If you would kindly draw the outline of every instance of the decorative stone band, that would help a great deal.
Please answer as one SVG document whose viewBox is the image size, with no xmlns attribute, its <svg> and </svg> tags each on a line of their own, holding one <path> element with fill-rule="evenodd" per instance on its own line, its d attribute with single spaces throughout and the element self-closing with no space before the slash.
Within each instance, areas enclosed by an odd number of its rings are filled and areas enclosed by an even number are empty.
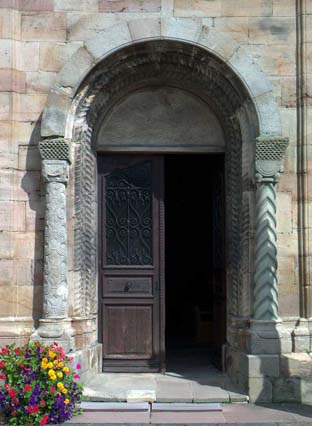
<svg viewBox="0 0 312 426">
<path fill-rule="evenodd" d="M 277 269 L 277 246 L 276 242 L 277 238 L 276 227 L 276 195 L 275 186 L 279 179 L 282 171 L 282 160 L 288 144 L 288 138 L 266 138 L 257 138 L 256 148 L 255 175 L 257 184 L 256 201 L 256 249 L 255 264 L 254 287 L 254 307 L 253 312 L 255 320 L 268 321 L 279 321 L 278 308 Z"/>
<path fill-rule="evenodd" d="M 255 177 L 257 182 L 272 182 L 277 183 L 283 170 L 282 163 L 283 158 L 288 145 L 288 138 L 282 138 L 258 137 L 256 144 L 255 166 L 256 172 Z"/>
<path fill-rule="evenodd" d="M 43 160 L 42 163 L 42 174 L 44 178 L 47 183 L 52 182 L 58 182 L 66 184 L 68 180 L 68 164 L 66 161 L 62 160 Z"/>
<path fill-rule="evenodd" d="M 39 150 L 42 160 L 65 160 L 71 163 L 71 154 L 70 145 L 67 140 L 61 137 L 50 139 L 43 139 L 39 144 Z"/>
</svg>

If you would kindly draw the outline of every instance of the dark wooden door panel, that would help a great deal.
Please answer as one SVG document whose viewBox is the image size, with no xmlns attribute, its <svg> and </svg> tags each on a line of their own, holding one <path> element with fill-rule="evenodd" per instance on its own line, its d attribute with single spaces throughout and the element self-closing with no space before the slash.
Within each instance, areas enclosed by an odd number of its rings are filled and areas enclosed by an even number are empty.
<svg viewBox="0 0 312 426">
<path fill-rule="evenodd" d="M 163 186 L 162 182 L 163 160 L 161 156 L 134 156 L 113 155 L 98 157 L 99 193 L 99 229 L 101 254 L 99 264 L 99 292 L 101 308 L 101 330 L 103 346 L 103 369 L 111 371 L 157 371 L 161 369 L 161 348 L 164 344 L 164 325 L 160 316 L 160 295 L 162 298 L 164 289 L 161 254 L 164 250 L 162 246 L 164 239 L 161 234 L 163 229 Z"/>
<path fill-rule="evenodd" d="M 153 356 L 153 341 L 152 337 L 153 311 L 153 306 L 127 305 L 128 306 L 112 305 L 106 305 L 105 307 L 103 320 L 110 328 L 114 330 L 114 333 L 110 333 L 108 329 L 105 330 L 104 337 L 104 356 L 113 359 L 151 359 Z"/>
</svg>

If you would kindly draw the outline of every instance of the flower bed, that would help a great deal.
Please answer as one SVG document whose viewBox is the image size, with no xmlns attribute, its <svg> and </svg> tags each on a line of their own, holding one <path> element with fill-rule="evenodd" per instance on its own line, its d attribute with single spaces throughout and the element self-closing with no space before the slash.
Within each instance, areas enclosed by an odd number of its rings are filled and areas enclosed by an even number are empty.
<svg viewBox="0 0 312 426">
<path fill-rule="evenodd" d="M 42 426 L 48 424 L 58 424 L 68 420 L 73 416 L 81 413 L 78 405 L 81 401 L 83 387 L 78 381 L 80 377 L 76 372 L 71 370 L 69 365 L 73 360 L 64 353 L 61 346 L 56 343 L 50 346 L 45 346 L 37 342 L 32 342 L 20 348 L 16 348 L 15 345 L 7 346 L 0 351 L 0 379 L 4 380 L 4 385 L 0 387 L 0 411 L 5 417 L 9 425 L 20 426 Z M 80 364 L 75 367 L 80 370 Z"/>
</svg>

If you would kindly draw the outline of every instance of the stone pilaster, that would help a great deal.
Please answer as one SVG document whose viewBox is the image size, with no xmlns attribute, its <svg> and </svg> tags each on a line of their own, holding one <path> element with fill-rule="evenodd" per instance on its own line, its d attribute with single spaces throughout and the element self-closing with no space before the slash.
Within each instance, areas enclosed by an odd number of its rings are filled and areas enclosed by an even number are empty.
<svg viewBox="0 0 312 426">
<path fill-rule="evenodd" d="M 46 185 L 45 237 L 44 248 L 44 272 L 43 295 L 43 306 L 42 317 L 39 321 L 39 327 L 32 337 L 33 340 L 38 339 L 43 339 L 49 341 L 59 340 L 67 351 L 73 348 L 73 342 L 71 328 L 71 323 L 68 317 L 68 292 L 67 269 L 67 232 L 66 189 L 68 178 L 69 156 L 69 151 L 67 143 L 61 139 L 53 139 L 55 140 L 44 141 L 40 143 L 40 151 L 42 158 L 42 172 Z"/>
<path fill-rule="evenodd" d="M 281 321 L 279 317 L 277 273 L 277 248 L 276 215 L 276 187 L 283 169 L 282 163 L 289 139 L 273 137 L 261 137 L 256 140 L 255 177 L 257 187 L 256 196 L 256 233 L 255 266 L 253 298 L 253 317 L 250 328 L 248 353 L 257 354 L 272 354 L 290 351 L 290 338 L 281 327 Z"/>
</svg>

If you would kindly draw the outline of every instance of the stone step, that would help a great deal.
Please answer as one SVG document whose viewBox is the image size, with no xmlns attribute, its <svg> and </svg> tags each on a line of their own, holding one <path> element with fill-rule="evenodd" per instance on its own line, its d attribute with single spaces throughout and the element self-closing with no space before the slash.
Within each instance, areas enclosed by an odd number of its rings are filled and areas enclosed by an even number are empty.
<svg viewBox="0 0 312 426">
<path fill-rule="evenodd" d="M 132 402 L 128 403 L 116 402 L 100 402 L 84 401 L 80 404 L 84 412 L 90 412 L 101 411 L 105 412 L 109 411 L 116 412 L 131 412 L 136 411 L 134 412 L 150 411 L 150 403 L 136 403 Z"/>
<path fill-rule="evenodd" d="M 222 411 L 222 406 L 218 403 L 151 403 L 151 411 L 154 412 L 203 412 L 218 411 Z"/>
</svg>

